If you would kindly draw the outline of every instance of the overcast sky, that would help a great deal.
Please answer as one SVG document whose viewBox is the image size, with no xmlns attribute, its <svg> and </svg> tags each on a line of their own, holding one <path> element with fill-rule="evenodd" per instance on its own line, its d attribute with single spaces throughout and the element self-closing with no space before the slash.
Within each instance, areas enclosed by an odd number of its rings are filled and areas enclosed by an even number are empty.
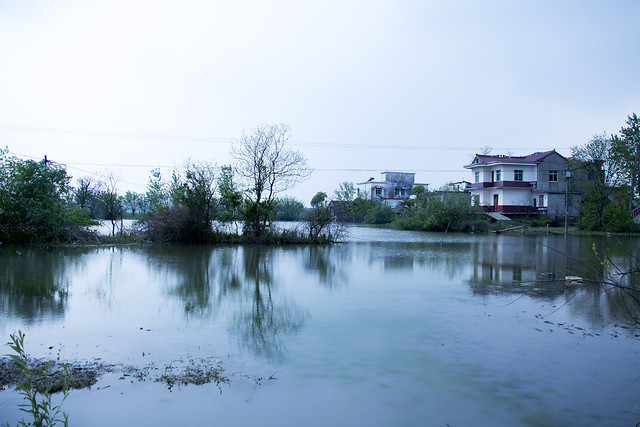
<svg viewBox="0 0 640 427">
<path fill-rule="evenodd" d="M 416 172 L 416 180 L 435 188 L 449 181 L 470 180 L 470 172 L 462 168 L 484 146 L 493 146 L 493 153 L 522 155 L 554 148 L 568 156 L 570 146 L 586 143 L 594 134 L 618 132 L 629 113 L 640 113 L 640 1 L 513 1 L 327 1 L 89 1 L 0 0 L 0 144 L 15 154 L 64 163 L 75 178 L 111 170 L 121 179 L 120 189 L 144 192 L 151 168 L 161 167 L 166 177 L 187 159 L 229 164 L 230 141 L 262 123 L 287 123 L 291 128 L 291 146 L 305 154 L 315 173 L 289 193 L 307 204 L 317 191 L 332 192 L 341 181 L 363 182 L 385 170 Z"/>
</svg>

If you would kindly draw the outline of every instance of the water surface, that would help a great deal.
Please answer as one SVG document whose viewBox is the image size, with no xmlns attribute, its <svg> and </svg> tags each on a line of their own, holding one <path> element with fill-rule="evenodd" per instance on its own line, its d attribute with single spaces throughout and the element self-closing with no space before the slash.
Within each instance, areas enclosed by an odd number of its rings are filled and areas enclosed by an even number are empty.
<svg viewBox="0 0 640 427">
<path fill-rule="evenodd" d="M 331 246 L 197 246 L 40 249 L 7 247 L 0 251 L 0 334 L 5 337 L 19 329 L 27 334 L 26 345 L 31 355 L 74 361 L 96 361 L 145 368 L 187 363 L 191 359 L 214 358 L 222 363 L 232 383 L 225 385 L 186 386 L 169 391 L 163 384 L 107 374 L 90 390 L 73 390 L 64 406 L 72 425 L 382 425 L 633 425 L 640 421 L 640 331 L 629 325 L 628 309 L 618 293 L 587 281 L 583 286 L 567 286 L 564 277 L 571 274 L 594 280 L 607 271 L 593 251 L 603 255 L 608 247 L 613 261 L 623 267 L 639 252 L 635 239 L 592 237 L 477 235 L 425 233 L 352 227 L 347 243 Z M 0 391 L 0 421 L 16 422 L 22 415 L 16 408 L 21 399 L 14 391 Z"/>
</svg>

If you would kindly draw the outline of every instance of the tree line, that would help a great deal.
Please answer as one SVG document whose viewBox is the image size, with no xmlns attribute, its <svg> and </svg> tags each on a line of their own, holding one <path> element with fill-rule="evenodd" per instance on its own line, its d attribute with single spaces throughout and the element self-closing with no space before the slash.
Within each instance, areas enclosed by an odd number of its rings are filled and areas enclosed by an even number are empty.
<svg viewBox="0 0 640 427">
<path fill-rule="evenodd" d="M 293 198 L 277 196 L 311 175 L 305 156 L 287 146 L 290 128 L 283 124 L 259 126 L 233 141 L 231 153 L 235 163 L 218 167 L 215 163 L 187 161 L 182 172 L 174 171 L 170 177 L 164 178 L 159 169 L 152 169 L 145 193 L 119 192 L 117 179 L 112 174 L 101 180 L 88 177 L 79 178 L 75 187 L 71 185 L 72 178 L 63 166 L 46 158 L 42 161 L 22 160 L 8 155 L 8 149 L 0 149 L 0 242 L 41 242 L 78 240 L 87 235 L 87 226 L 96 225 L 96 219 L 110 220 L 112 236 L 122 232 L 121 222 L 128 216 L 139 219 L 138 235 L 149 240 L 169 242 L 192 242 L 245 241 L 266 242 L 335 240 L 339 231 L 334 221 L 392 224 L 400 228 L 429 231 L 462 231 L 484 227 L 474 214 L 469 200 L 464 195 L 446 191 L 429 192 L 419 186 L 414 189 L 414 197 L 393 208 L 381 202 L 359 197 L 353 183 L 343 181 L 330 198 L 322 191 L 311 199 L 311 209 L 305 210 L 303 203 Z M 571 147 L 572 156 L 569 160 L 571 190 L 579 189 L 582 194 L 577 225 L 586 230 L 631 231 L 638 229 L 634 220 L 640 213 L 640 119 L 633 112 L 617 134 L 597 135 L 583 145 Z M 273 225 L 276 220 L 305 220 L 305 229 L 284 232 L 276 230 Z"/>
<path fill-rule="evenodd" d="M 67 241 L 80 239 L 87 231 L 87 227 L 96 224 L 95 219 L 110 220 L 112 236 L 124 231 L 118 225 L 128 213 L 138 220 L 137 235 L 148 240 L 164 242 L 193 242 L 202 243 L 224 241 L 284 242 L 332 241 L 335 237 L 332 228 L 324 225 L 321 233 L 310 233 L 311 229 L 282 231 L 274 228 L 273 221 L 299 219 L 304 208 L 303 203 L 292 198 L 277 196 L 310 175 L 311 171 L 304 156 L 288 147 L 289 128 L 285 123 L 259 126 L 233 141 L 231 153 L 235 164 L 218 167 L 215 163 L 187 161 L 182 172 L 174 171 L 169 179 L 165 179 L 159 169 L 152 169 L 145 194 L 128 191 L 123 194 L 119 191 L 117 180 L 112 174 L 101 180 L 85 177 L 80 178 L 76 187 L 71 186 L 71 177 L 62 165 L 51 161 L 22 160 L 8 155 L 8 149 L 0 150 L 0 243 Z"/>
</svg>

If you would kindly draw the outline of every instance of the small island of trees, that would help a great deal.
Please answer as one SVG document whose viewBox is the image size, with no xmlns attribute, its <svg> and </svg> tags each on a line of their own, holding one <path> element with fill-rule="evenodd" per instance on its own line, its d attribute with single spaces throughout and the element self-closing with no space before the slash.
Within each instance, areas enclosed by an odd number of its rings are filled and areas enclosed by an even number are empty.
<svg viewBox="0 0 640 427">
<path fill-rule="evenodd" d="M 126 210 L 134 217 L 138 213 L 136 237 L 153 242 L 196 243 L 240 242 L 263 243 L 319 243 L 335 241 L 338 237 L 335 227 L 329 226 L 333 221 L 310 215 L 305 227 L 298 229 L 278 230 L 272 224 L 279 219 L 299 219 L 303 204 L 290 198 L 277 199 L 277 195 L 309 176 L 311 172 L 303 155 L 288 148 L 289 126 L 282 124 L 260 126 L 233 142 L 232 154 L 236 164 L 217 167 L 214 163 L 187 161 L 183 173 L 174 171 L 170 180 L 165 180 L 159 169 L 152 170 L 145 195 L 129 192 L 124 195 L 118 193 L 117 180 L 112 175 L 101 181 L 85 178 L 79 178 L 77 189 L 70 186 L 71 177 L 62 165 L 46 159 L 42 161 L 24 160 L 8 156 L 8 149 L 0 150 L 0 242 L 9 243 L 68 242 L 86 239 L 89 234 L 86 227 L 97 224 L 95 217 L 111 221 L 112 237 L 116 237 L 116 230 L 123 234 L 121 225 Z M 315 220 L 323 220 L 324 224 L 314 224 Z"/>
</svg>

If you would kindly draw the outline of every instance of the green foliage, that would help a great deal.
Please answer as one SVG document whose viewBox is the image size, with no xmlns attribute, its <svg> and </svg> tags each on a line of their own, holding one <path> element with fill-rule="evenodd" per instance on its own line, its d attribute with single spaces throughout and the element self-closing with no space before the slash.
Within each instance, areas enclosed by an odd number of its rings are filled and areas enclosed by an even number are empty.
<svg viewBox="0 0 640 427">
<path fill-rule="evenodd" d="M 135 192 L 127 191 L 124 197 L 124 207 L 130 211 L 135 219 L 135 212 L 141 210 L 144 202 L 144 196 L 141 194 Z"/>
<path fill-rule="evenodd" d="M 61 408 L 62 404 L 68 395 L 70 375 L 65 365 L 63 368 L 64 372 L 63 396 L 62 400 L 57 406 L 52 403 L 51 383 L 42 390 L 38 390 L 33 381 L 34 373 L 30 367 L 29 362 L 24 346 L 24 339 L 25 335 L 19 330 L 17 335 L 11 334 L 10 336 L 12 343 L 8 344 L 15 354 L 8 355 L 17 368 L 24 374 L 24 380 L 18 383 L 17 388 L 20 393 L 28 403 L 19 406 L 21 411 L 31 414 L 33 421 L 27 421 L 23 420 L 18 423 L 19 426 L 33 426 L 38 427 L 53 426 L 57 423 L 62 422 L 66 427 L 68 424 L 68 416 L 64 412 L 60 415 Z M 45 368 L 44 377 L 47 378 L 48 367 Z"/>
<path fill-rule="evenodd" d="M 21 160 L 14 157 L 6 158 L 6 151 L 0 151 L 0 242 L 23 243 L 69 240 L 86 226 L 93 224 L 86 211 L 72 205 L 72 193 L 70 185 L 71 178 L 63 167 L 50 161 L 37 162 L 32 160 Z"/>
<path fill-rule="evenodd" d="M 368 224 L 387 224 L 393 222 L 395 215 L 393 208 L 384 203 L 375 203 L 367 212 L 364 218 L 364 222 Z"/>
<path fill-rule="evenodd" d="M 147 191 L 145 197 L 148 211 L 151 212 L 166 206 L 168 198 L 166 191 L 167 186 L 163 180 L 161 172 L 159 168 L 157 168 L 153 170 L 152 169 L 147 186 Z"/>
<path fill-rule="evenodd" d="M 620 129 L 621 138 L 618 138 L 613 148 L 615 153 L 621 160 L 623 169 L 626 173 L 629 187 L 629 204 L 628 202 L 629 214 L 635 208 L 637 196 L 640 196 L 640 124 L 640 118 L 634 113 L 628 116 L 626 122 L 627 126 Z"/>
<path fill-rule="evenodd" d="M 351 201 L 332 201 L 336 220 L 342 222 L 346 222 L 361 223 L 365 221 L 365 217 L 370 210 L 377 206 L 379 202 L 375 200 L 366 199 L 358 197 Z"/>
<path fill-rule="evenodd" d="M 347 202 L 355 200 L 356 195 L 356 189 L 354 183 L 347 181 L 343 181 L 345 182 L 340 183 L 338 188 L 334 190 L 334 200 L 339 201 Z"/>
<path fill-rule="evenodd" d="M 214 237 L 212 223 L 215 217 L 216 209 L 215 190 L 216 186 L 215 165 L 203 163 L 199 164 L 188 164 L 182 177 L 174 171 L 172 182 L 169 187 L 171 204 L 157 200 L 168 200 L 167 195 L 154 192 L 160 188 L 167 188 L 163 185 L 154 185 L 155 190 L 149 194 L 153 193 L 156 201 L 154 209 L 146 216 L 143 224 L 147 237 L 153 240 L 166 241 L 203 243 L 212 241 Z M 156 182 L 159 177 L 156 173 Z"/>
<path fill-rule="evenodd" d="M 230 222 L 239 219 L 240 213 L 240 209 L 242 205 L 242 195 L 237 186 L 234 179 L 234 172 L 232 167 L 228 165 L 225 165 L 221 167 L 220 175 L 218 181 L 218 189 L 220 196 L 219 204 L 220 208 L 220 212 L 219 219 L 224 222 Z"/>
<path fill-rule="evenodd" d="M 319 192 L 314 195 L 311 201 L 312 208 L 307 212 L 307 219 L 306 217 L 308 233 L 311 239 L 316 240 L 324 233 L 326 232 L 334 220 L 329 207 L 327 199 L 327 194 L 324 192 Z"/>
<path fill-rule="evenodd" d="M 304 209 L 304 204 L 298 200 L 292 197 L 288 197 L 279 198 L 275 199 L 275 219 L 278 221 L 295 221 L 299 220 L 301 216 Z"/>
<path fill-rule="evenodd" d="M 573 170 L 572 180 L 578 188 L 582 188 L 583 195 L 580 210 L 579 228 L 589 230 L 601 230 L 604 226 L 603 217 L 605 209 L 612 203 L 612 198 L 620 186 L 626 183 L 627 176 L 623 165 L 614 148 L 619 141 L 615 136 L 602 135 L 596 135 L 587 143 L 581 146 L 571 146 L 573 157 L 569 167 Z"/>
<path fill-rule="evenodd" d="M 629 216 L 627 207 L 622 204 L 610 204 L 604 207 L 602 218 L 603 228 L 609 231 L 618 232 L 629 232 L 634 230 L 634 225 Z"/>
<path fill-rule="evenodd" d="M 454 193 L 447 194 L 431 193 L 426 192 L 414 200 L 407 200 L 398 208 L 399 214 L 394 222 L 399 228 L 405 229 L 429 231 L 461 231 L 474 222 L 474 215 L 467 195 Z"/>
<path fill-rule="evenodd" d="M 72 190 L 74 202 L 82 209 L 86 209 L 88 211 L 90 218 L 99 218 L 103 211 L 104 210 L 100 199 L 100 195 L 102 183 L 89 177 L 80 177 L 78 181 L 77 187 Z"/>
<path fill-rule="evenodd" d="M 328 195 L 324 192 L 317 192 L 313 197 L 310 202 L 312 207 L 314 208 L 319 207 L 325 205 L 326 200 Z"/>
<path fill-rule="evenodd" d="M 423 195 L 426 191 L 426 188 L 422 185 L 415 185 L 413 189 L 413 193 L 417 196 Z"/>
</svg>

